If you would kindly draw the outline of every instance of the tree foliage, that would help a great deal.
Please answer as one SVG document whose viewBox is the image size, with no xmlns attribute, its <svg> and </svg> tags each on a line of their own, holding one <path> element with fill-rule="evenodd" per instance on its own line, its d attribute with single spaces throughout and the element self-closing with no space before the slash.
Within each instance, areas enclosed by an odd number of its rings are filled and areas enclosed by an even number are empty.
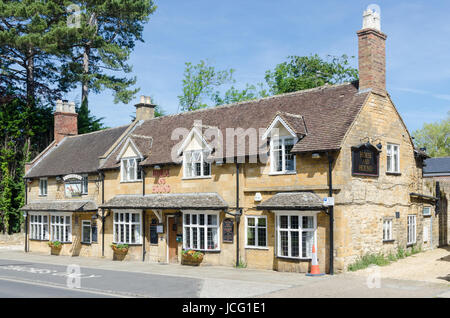
<svg viewBox="0 0 450 318">
<path fill-rule="evenodd" d="M 307 56 L 292 56 L 288 57 L 288 61 L 277 65 L 274 70 L 267 70 L 265 77 L 266 83 L 270 88 L 270 92 L 274 95 L 308 89 L 318 87 L 327 84 L 334 84 L 357 80 L 358 78 L 358 73 L 357 69 L 353 68 L 349 65 L 349 59 L 347 55 L 343 55 L 339 57 L 328 56 L 327 59 L 323 59 L 318 54 Z"/>
<path fill-rule="evenodd" d="M 78 114 L 78 134 L 83 134 L 93 132 L 104 129 L 106 128 L 101 121 L 105 118 L 97 118 L 96 116 L 92 115 L 88 107 L 87 108 L 87 103 L 83 102 L 80 107 L 76 107 L 76 110 Z"/>
<path fill-rule="evenodd" d="M 450 156 L 450 110 L 447 114 L 447 118 L 437 122 L 433 123 L 425 123 L 421 129 L 416 130 L 413 134 L 415 143 L 417 147 L 422 148 L 426 148 L 426 152 L 432 157 L 439 157 Z"/>
</svg>

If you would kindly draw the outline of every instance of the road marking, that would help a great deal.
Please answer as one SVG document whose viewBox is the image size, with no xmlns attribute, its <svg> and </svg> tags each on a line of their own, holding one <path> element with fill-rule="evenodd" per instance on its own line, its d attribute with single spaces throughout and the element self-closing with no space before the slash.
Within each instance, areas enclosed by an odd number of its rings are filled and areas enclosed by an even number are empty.
<svg viewBox="0 0 450 318">
<path fill-rule="evenodd" d="M 91 289 L 73 289 L 49 282 L 34 281 L 23 279 L 21 279 L 14 277 L 14 279 L 2 276 L 0 276 L 0 280 L 13 282 L 33 285 L 43 287 L 47 287 L 61 289 L 69 291 L 73 291 L 99 295 L 110 296 L 120 298 L 131 298 L 135 297 L 135 296 L 112 293 L 110 293 L 103 291 Z"/>
</svg>

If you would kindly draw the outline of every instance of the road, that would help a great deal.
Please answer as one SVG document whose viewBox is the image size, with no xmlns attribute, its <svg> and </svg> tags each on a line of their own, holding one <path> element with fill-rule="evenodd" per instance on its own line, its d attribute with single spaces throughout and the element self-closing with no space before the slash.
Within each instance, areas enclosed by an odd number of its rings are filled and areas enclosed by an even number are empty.
<svg viewBox="0 0 450 318">
<path fill-rule="evenodd" d="M 289 298 L 312 297 L 380 297 L 384 298 L 395 297 L 450 297 L 450 284 L 411 280 L 396 279 L 384 277 L 369 279 L 367 275 L 349 273 L 340 275 L 316 277 L 312 278 L 301 274 L 217 267 L 199 267 L 195 268 L 176 265 L 162 265 L 134 262 L 129 263 L 90 259 L 25 254 L 5 252 L 0 254 L 0 297 L 67 297 L 80 298 L 103 297 L 200 298 Z M 72 263 L 77 263 L 82 267 L 72 267 Z"/>
</svg>

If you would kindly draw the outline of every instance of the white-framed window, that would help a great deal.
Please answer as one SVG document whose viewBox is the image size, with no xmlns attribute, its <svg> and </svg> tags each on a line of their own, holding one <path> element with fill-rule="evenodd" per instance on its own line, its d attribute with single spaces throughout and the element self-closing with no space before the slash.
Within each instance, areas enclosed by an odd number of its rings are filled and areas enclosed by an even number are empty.
<svg viewBox="0 0 450 318">
<path fill-rule="evenodd" d="M 71 215 L 52 215 L 50 216 L 51 224 L 51 240 L 54 241 L 59 241 L 63 243 L 68 243 L 72 241 L 71 229 L 72 227 L 71 219 Z"/>
<path fill-rule="evenodd" d="M 384 219 L 383 222 L 383 241 L 392 241 L 393 239 L 392 227 L 393 221 L 390 217 L 389 219 Z"/>
<path fill-rule="evenodd" d="M 39 181 L 39 195 L 42 196 L 47 196 L 48 192 L 48 179 L 46 178 L 41 178 Z"/>
<path fill-rule="evenodd" d="M 140 158 L 123 158 L 121 161 L 121 168 L 122 182 L 133 182 L 142 181 L 142 169 L 140 165 L 138 164 L 142 161 L 141 160 Z"/>
<path fill-rule="evenodd" d="M 81 187 L 81 194 L 86 195 L 88 194 L 88 175 L 84 175 L 82 176 Z"/>
<path fill-rule="evenodd" d="M 183 217 L 183 248 L 187 250 L 188 249 L 206 251 L 216 251 L 220 250 L 219 241 L 219 213 L 213 212 L 184 212 Z"/>
<path fill-rule="evenodd" d="M 125 244 L 141 244 L 141 213 L 137 212 L 114 212 L 114 243 Z"/>
<path fill-rule="evenodd" d="M 36 214 L 30 214 L 30 239 L 37 240 L 48 240 L 49 236 L 48 225 L 48 215 Z"/>
<path fill-rule="evenodd" d="M 423 215 L 426 216 L 431 216 L 431 207 L 427 206 L 426 206 L 424 207 L 423 208 Z"/>
<path fill-rule="evenodd" d="M 267 216 L 246 216 L 246 248 L 267 248 Z"/>
<path fill-rule="evenodd" d="M 277 256 L 280 257 L 300 259 L 310 259 L 312 256 L 312 247 L 316 239 L 316 232 L 317 222 L 316 215 L 305 215 L 297 212 L 293 213 L 284 213 L 280 212 L 277 216 Z"/>
<path fill-rule="evenodd" d="M 396 173 L 400 173 L 400 162 L 399 145 L 393 144 L 389 144 L 388 142 L 387 147 L 387 172 Z"/>
<path fill-rule="evenodd" d="M 184 152 L 183 156 L 184 176 L 186 178 L 192 178 L 211 177 L 211 165 L 207 159 L 210 151 L 198 150 L 188 151 Z"/>
<path fill-rule="evenodd" d="M 87 220 L 83 220 L 82 223 L 82 241 L 80 242 L 90 244 L 92 241 L 91 225 L 91 221 Z"/>
<path fill-rule="evenodd" d="M 416 215 L 408 215 L 407 228 L 407 244 L 415 244 L 416 242 Z"/>
<path fill-rule="evenodd" d="M 296 171 L 296 156 L 290 153 L 292 149 L 296 142 L 296 138 L 289 136 L 275 138 L 270 140 L 271 158 L 271 173 L 274 174 L 292 173 Z"/>
<path fill-rule="evenodd" d="M 426 219 L 424 220 L 423 229 L 423 242 L 426 243 L 430 240 L 429 239 L 430 234 L 429 229 L 430 225 L 428 220 Z"/>
</svg>

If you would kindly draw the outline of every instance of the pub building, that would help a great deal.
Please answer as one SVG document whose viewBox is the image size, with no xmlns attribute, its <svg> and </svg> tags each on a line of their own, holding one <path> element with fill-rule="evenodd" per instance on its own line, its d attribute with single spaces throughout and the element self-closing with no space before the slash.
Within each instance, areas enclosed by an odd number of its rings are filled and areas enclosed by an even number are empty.
<svg viewBox="0 0 450 318">
<path fill-rule="evenodd" d="M 360 256 L 370 253 L 396 252 L 398 247 L 420 246 L 425 249 L 438 245 L 437 231 L 428 231 L 427 223 L 437 229 L 433 189 L 425 188 L 422 176 L 422 164 L 426 154 L 415 149 L 411 136 L 386 90 L 385 79 L 385 34 L 381 32 L 378 12 L 365 11 L 363 29 L 357 32 L 359 44 L 359 82 L 331 85 L 256 100 L 155 118 L 150 98 L 143 96 L 136 106 L 136 120 L 127 126 L 77 136 L 77 116 L 72 103 L 58 101 L 55 114 L 55 141 L 26 167 L 26 188 L 27 252 L 49 253 L 48 241 L 62 241 L 61 255 L 113 258 L 112 244 L 127 244 L 129 248 L 124 260 L 139 260 L 152 263 L 181 263 L 182 250 L 204 251 L 203 265 L 233 266 L 241 262 L 252 268 L 306 273 L 310 267 L 313 244 L 317 251 L 321 272 L 342 272 Z"/>
</svg>

